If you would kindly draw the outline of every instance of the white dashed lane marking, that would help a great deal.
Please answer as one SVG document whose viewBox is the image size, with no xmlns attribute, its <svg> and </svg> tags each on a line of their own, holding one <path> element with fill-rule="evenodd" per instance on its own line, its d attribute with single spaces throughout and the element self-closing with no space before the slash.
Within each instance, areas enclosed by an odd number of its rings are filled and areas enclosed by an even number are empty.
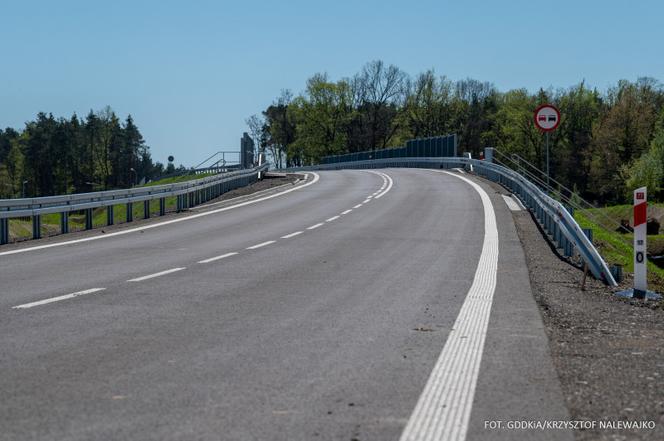
<svg viewBox="0 0 664 441">
<path fill-rule="evenodd" d="M 105 290 L 107 288 L 92 288 L 86 290 L 47 299 L 24 304 L 12 307 L 15 309 L 25 309 L 47 304 L 59 301 L 71 299 L 76 297 L 101 291 Z"/>
<path fill-rule="evenodd" d="M 237 252 L 231 252 L 221 255 L 200 261 L 197 263 L 203 264 L 213 262 L 219 260 L 236 255 L 239 253 Z"/>
<path fill-rule="evenodd" d="M 281 237 L 282 239 L 286 239 L 294 237 L 303 233 L 303 231 L 296 231 L 298 232 L 291 233 Z"/>
<path fill-rule="evenodd" d="M 180 268 L 175 268 L 148 275 L 128 280 L 126 281 L 129 282 L 138 282 L 158 277 L 162 276 L 176 272 L 181 271 L 186 269 L 186 267 L 178 267 Z"/>
<path fill-rule="evenodd" d="M 248 250 L 252 250 L 264 247 L 265 246 L 275 243 L 274 239 L 270 241 L 268 241 L 251 246 L 246 248 Z"/>
</svg>

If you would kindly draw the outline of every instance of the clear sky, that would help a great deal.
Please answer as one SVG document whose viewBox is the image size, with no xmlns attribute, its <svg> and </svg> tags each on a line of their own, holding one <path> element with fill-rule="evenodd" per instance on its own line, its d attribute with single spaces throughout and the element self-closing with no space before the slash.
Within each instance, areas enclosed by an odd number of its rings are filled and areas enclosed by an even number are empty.
<svg viewBox="0 0 664 441">
<path fill-rule="evenodd" d="M 524 86 L 533 92 L 540 87 L 567 87 L 583 81 L 602 90 L 622 79 L 634 80 L 640 76 L 652 76 L 664 82 L 664 0 L 615 1 L 576 0 L 432 1 L 345 0 L 323 1 L 139 1 L 1 0 L 0 5 L 0 127 L 20 128 L 40 111 L 67 117 L 110 106 L 123 118 L 132 113 L 156 159 L 164 162 L 171 153 L 178 164 L 193 165 L 218 150 L 238 150 L 245 118 L 266 108 L 284 87 L 298 93 L 303 90 L 306 79 L 316 72 L 327 72 L 333 80 L 356 74 L 366 62 L 377 59 L 396 65 L 412 75 L 430 68 L 455 80 L 469 77 L 494 83 L 501 91 Z"/>
</svg>

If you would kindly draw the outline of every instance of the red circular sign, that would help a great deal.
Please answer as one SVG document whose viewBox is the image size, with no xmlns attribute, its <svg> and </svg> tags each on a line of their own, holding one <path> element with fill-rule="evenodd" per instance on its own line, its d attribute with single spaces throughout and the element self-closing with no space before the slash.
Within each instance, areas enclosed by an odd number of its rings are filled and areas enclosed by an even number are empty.
<svg viewBox="0 0 664 441">
<path fill-rule="evenodd" d="M 555 130 L 560 123 L 560 119 L 561 119 L 559 110 L 554 106 L 550 104 L 543 104 L 535 110 L 534 118 L 536 126 L 541 130 L 546 132 Z"/>
</svg>

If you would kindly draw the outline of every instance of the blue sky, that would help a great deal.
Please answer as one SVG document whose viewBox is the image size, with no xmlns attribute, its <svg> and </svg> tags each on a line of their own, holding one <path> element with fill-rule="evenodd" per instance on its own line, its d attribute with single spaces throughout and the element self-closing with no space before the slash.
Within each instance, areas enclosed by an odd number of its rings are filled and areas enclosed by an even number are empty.
<svg viewBox="0 0 664 441">
<path fill-rule="evenodd" d="M 152 150 L 154 158 L 163 162 L 170 153 L 176 157 L 176 163 L 195 164 L 217 150 L 238 150 L 245 118 L 264 109 L 285 88 L 301 93 L 307 78 L 317 72 L 327 72 L 333 80 L 355 74 L 368 61 L 381 59 L 414 75 L 429 68 L 452 79 L 473 78 L 494 83 L 499 89 L 568 87 L 582 80 L 603 90 L 621 79 L 635 80 L 638 76 L 652 76 L 664 82 L 664 1 L 620 1 L 434 1 L 246 1 L 15 1 L 3 0 L 0 11 L 0 127 L 21 127 L 41 110 L 59 116 L 82 115 L 109 105 L 123 118 L 131 112 Z"/>
</svg>

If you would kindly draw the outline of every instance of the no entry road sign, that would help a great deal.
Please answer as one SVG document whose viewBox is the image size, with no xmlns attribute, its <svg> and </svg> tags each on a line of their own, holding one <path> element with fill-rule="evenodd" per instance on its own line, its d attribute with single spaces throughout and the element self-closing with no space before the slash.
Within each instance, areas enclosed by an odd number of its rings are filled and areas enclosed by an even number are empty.
<svg viewBox="0 0 664 441">
<path fill-rule="evenodd" d="M 560 122 L 560 113 L 558 109 L 554 106 L 550 104 L 544 104 L 537 108 L 534 115 L 535 121 L 536 126 L 541 130 L 545 132 L 551 131 L 555 130 L 558 126 Z"/>
</svg>

